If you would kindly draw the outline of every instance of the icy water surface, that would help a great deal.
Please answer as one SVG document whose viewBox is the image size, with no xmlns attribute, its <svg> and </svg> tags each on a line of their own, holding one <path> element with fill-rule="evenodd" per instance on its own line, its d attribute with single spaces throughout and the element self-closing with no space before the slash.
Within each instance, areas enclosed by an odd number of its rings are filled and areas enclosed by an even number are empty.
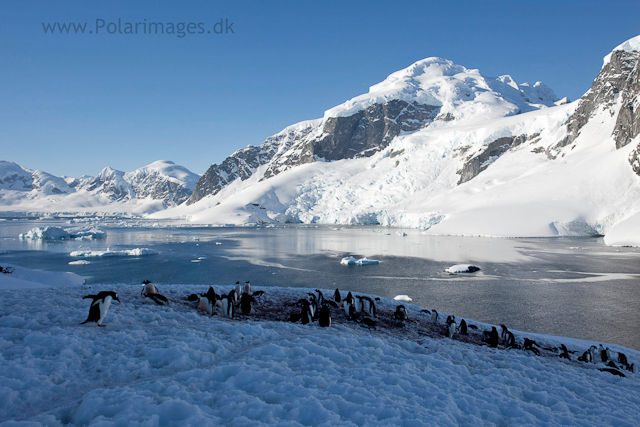
<svg viewBox="0 0 640 427">
<path fill-rule="evenodd" d="M 617 344 L 640 350 L 640 255 L 635 248 L 609 248 L 598 238 L 510 239 L 428 236 L 418 230 L 375 227 L 334 227 L 296 226 L 281 228 L 158 228 L 139 221 L 130 221 L 135 227 L 123 227 L 124 223 L 106 222 L 99 226 L 108 233 L 106 239 L 90 241 L 43 242 L 21 241 L 16 237 L 36 226 L 70 226 L 63 221 L 46 220 L 29 221 L 23 220 L 0 221 L 0 261 L 43 270 L 72 271 L 87 278 L 87 284 L 122 283 L 136 285 L 146 278 L 160 284 L 196 284 L 220 286 L 248 280 L 256 287 L 270 285 L 348 290 L 390 297 L 401 294 L 409 295 L 417 305 L 488 323 L 503 324 L 517 330 L 573 337 Z M 108 257 L 88 258 L 90 265 L 68 265 L 76 259 L 68 254 L 75 250 L 111 250 L 130 249 L 141 247 L 157 250 L 160 254 L 140 257 Z M 445 268 L 457 263 L 472 263 L 483 268 L 479 273 L 453 276 L 443 272 Z M 348 255 L 379 259 L 380 265 L 342 266 L 339 259 Z"/>
</svg>

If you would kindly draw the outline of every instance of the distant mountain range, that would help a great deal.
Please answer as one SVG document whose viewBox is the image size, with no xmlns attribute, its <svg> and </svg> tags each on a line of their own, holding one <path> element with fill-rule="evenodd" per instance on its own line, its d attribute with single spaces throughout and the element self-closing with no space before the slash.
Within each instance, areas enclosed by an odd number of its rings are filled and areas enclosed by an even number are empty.
<svg viewBox="0 0 640 427">
<path fill-rule="evenodd" d="M 169 179 L 171 173 L 139 173 L 155 164 L 128 174 L 106 169 L 96 178 L 62 179 L 38 171 L 24 175 L 24 189 L 37 194 L 90 193 L 103 206 L 127 200 L 161 200 L 166 209 L 153 213 L 154 218 L 180 217 L 198 223 L 285 223 L 376 224 L 419 228 L 433 234 L 512 236 L 605 235 L 609 244 L 631 244 L 640 243 L 640 35 L 620 45 L 605 57 L 603 65 L 590 90 L 576 102 L 560 99 L 543 82 L 518 84 L 508 75 L 491 78 L 442 58 L 427 58 L 394 73 L 365 93 L 325 112 L 324 117 L 292 125 L 258 145 L 240 149 L 198 178 L 183 168 L 179 169 L 189 178 Z M 6 177 L 0 182 L 3 210 L 9 202 Z M 21 167 L 5 162 L 7 170 Z"/>
<path fill-rule="evenodd" d="M 105 167 L 96 177 L 84 176 L 79 178 L 57 177 L 45 172 L 27 169 L 11 162 L 0 161 L 0 209 L 7 210 L 63 211 L 69 212 L 113 210 L 123 212 L 145 213 L 179 205 L 187 200 L 191 195 L 199 176 L 185 168 L 169 161 L 158 161 L 131 172 L 124 172 Z"/>
</svg>

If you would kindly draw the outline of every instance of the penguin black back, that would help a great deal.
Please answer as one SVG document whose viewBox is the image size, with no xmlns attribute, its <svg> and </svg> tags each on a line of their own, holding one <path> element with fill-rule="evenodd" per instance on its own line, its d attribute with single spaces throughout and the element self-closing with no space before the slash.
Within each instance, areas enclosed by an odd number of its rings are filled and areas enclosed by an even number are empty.
<svg viewBox="0 0 640 427">
<path fill-rule="evenodd" d="M 468 333 L 468 328 L 465 319 L 462 319 L 460 323 L 459 329 L 459 333 L 462 335 L 467 335 Z"/>
<path fill-rule="evenodd" d="M 251 295 L 247 293 L 243 293 L 241 297 L 240 298 L 240 306 L 242 314 L 247 315 L 251 313 L 252 309 L 252 303 L 256 301 L 255 300 Z"/>
<path fill-rule="evenodd" d="M 342 300 L 341 295 L 339 289 L 336 289 L 334 295 L 334 301 L 339 304 L 341 301 Z"/>
<path fill-rule="evenodd" d="M 321 327 L 329 327 L 331 324 L 331 310 L 328 305 L 324 304 L 322 307 L 319 311 L 319 315 L 318 322 Z"/>
</svg>

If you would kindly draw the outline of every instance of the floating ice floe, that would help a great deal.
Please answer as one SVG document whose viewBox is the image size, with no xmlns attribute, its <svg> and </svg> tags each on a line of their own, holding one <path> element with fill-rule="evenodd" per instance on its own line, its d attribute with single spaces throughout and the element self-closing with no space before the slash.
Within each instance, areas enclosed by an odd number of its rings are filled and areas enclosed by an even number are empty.
<svg viewBox="0 0 640 427">
<path fill-rule="evenodd" d="M 413 300 L 407 295 L 398 295 L 393 298 L 393 299 L 399 301 L 410 302 Z"/>
<path fill-rule="evenodd" d="M 344 265 L 366 265 L 379 264 L 379 261 L 377 260 L 370 259 L 365 257 L 358 260 L 357 261 L 354 257 L 348 256 L 350 257 L 345 257 L 341 260 L 341 264 Z"/>
<path fill-rule="evenodd" d="M 71 265 L 86 265 L 90 264 L 90 261 L 84 260 L 79 260 L 75 261 L 72 261 L 67 264 Z"/>
<path fill-rule="evenodd" d="M 75 227 L 65 228 L 46 226 L 48 227 L 39 227 L 31 229 L 30 231 L 19 235 L 19 239 L 60 240 L 77 239 L 77 240 L 105 238 L 106 232 L 96 227 L 84 226 L 86 227 Z"/>
<path fill-rule="evenodd" d="M 160 252 L 151 249 L 145 248 L 135 248 L 133 249 L 114 251 L 109 250 L 105 251 L 81 250 L 71 252 L 69 256 L 78 257 L 93 257 L 116 256 L 135 256 L 154 255 Z"/>
<path fill-rule="evenodd" d="M 480 270 L 480 268 L 476 266 L 468 264 L 458 264 L 445 269 L 444 271 L 451 274 L 468 273 L 470 273 L 475 272 Z"/>
</svg>

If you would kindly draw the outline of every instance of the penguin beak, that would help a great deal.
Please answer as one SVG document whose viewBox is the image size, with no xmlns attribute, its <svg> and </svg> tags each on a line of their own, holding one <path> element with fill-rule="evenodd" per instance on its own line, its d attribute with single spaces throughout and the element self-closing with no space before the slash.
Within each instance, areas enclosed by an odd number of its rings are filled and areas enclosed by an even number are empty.
<svg viewBox="0 0 640 427">
<path fill-rule="evenodd" d="M 118 297 L 115 297 L 115 300 L 119 302 L 121 302 Z"/>
</svg>

